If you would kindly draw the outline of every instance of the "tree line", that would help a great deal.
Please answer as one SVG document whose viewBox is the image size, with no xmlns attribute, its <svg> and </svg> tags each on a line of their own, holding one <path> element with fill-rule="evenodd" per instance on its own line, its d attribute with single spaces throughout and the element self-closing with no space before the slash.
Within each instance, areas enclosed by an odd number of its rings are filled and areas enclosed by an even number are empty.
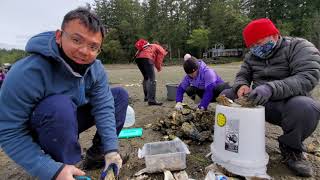
<svg viewBox="0 0 320 180">
<path fill-rule="evenodd" d="M 107 30 L 107 34 L 102 45 L 102 52 L 98 57 L 105 63 L 125 63 L 132 59 L 136 51 L 134 44 L 139 38 L 143 38 L 151 42 L 158 42 L 168 47 L 169 53 L 166 59 L 168 61 L 183 57 L 187 52 L 199 57 L 209 48 L 213 48 L 217 44 L 222 44 L 227 48 L 245 48 L 242 38 L 242 30 L 247 23 L 256 18 L 267 17 L 271 19 L 279 29 L 282 35 L 294 36 L 306 38 L 320 48 L 320 0 L 222 0 L 119 0 L 95 0 L 93 4 L 87 4 L 102 20 Z M 3 55 L 3 51 L 0 51 L 0 62 L 2 62 Z M 17 58 L 11 55 L 5 58 Z"/>
<path fill-rule="evenodd" d="M 0 68 L 4 63 L 8 63 L 12 64 L 16 61 L 28 55 L 27 54 L 25 51 L 17 49 L 8 50 L 4 49 L 0 49 Z"/>
<path fill-rule="evenodd" d="M 242 31 L 245 25 L 253 19 L 264 17 L 270 18 L 280 30 L 282 35 L 303 37 L 314 43 L 319 49 L 320 45 L 320 0 L 229 0 L 146 0 L 142 1 L 136 0 L 96 0 L 92 7 L 97 14 L 101 17 L 108 31 L 108 33 L 103 45 L 103 52 L 100 56 L 108 62 L 126 62 L 134 55 L 135 51 L 134 44 L 137 39 L 144 38 L 151 42 L 159 42 L 166 45 L 170 51 L 169 58 L 181 58 L 186 52 L 190 52 L 196 56 L 201 57 L 202 53 L 216 44 L 221 43 L 227 48 L 243 48 Z"/>
</svg>

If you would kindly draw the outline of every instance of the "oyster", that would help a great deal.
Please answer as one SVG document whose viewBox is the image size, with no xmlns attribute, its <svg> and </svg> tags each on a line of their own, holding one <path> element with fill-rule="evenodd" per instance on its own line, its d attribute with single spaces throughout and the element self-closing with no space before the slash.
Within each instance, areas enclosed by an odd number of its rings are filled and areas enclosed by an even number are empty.
<svg viewBox="0 0 320 180">
<path fill-rule="evenodd" d="M 224 95 L 219 95 L 216 99 L 217 103 L 221 105 L 228 106 L 232 106 L 230 105 L 234 102 L 232 100 L 228 98 Z"/>
<path fill-rule="evenodd" d="M 248 98 L 248 95 L 244 95 L 237 99 L 235 99 L 235 103 L 239 104 L 240 105 L 243 107 L 254 107 L 257 105 L 255 104 L 254 103 L 254 102 Z"/>
</svg>

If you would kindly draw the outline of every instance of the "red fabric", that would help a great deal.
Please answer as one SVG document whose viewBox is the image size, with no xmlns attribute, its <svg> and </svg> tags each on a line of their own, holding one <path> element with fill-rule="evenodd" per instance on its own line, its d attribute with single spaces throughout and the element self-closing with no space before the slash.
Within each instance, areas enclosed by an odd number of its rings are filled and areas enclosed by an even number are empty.
<svg viewBox="0 0 320 180">
<path fill-rule="evenodd" d="M 141 50 L 138 54 L 136 58 L 146 58 L 152 60 L 158 72 L 161 71 L 162 67 L 163 60 L 165 56 L 167 53 L 165 49 L 159 45 L 155 44 L 150 44 L 150 45 Z"/>
<path fill-rule="evenodd" d="M 278 30 L 270 19 L 266 18 L 262 18 L 260 19 L 254 20 L 249 23 L 244 29 L 243 32 L 243 36 L 246 46 L 249 47 L 255 43 L 259 40 L 271 35 L 279 34 L 279 30 Z"/>
<path fill-rule="evenodd" d="M 135 44 L 135 46 L 138 50 L 142 50 L 144 45 L 148 44 L 148 41 L 147 41 L 143 39 L 139 39 Z"/>
</svg>

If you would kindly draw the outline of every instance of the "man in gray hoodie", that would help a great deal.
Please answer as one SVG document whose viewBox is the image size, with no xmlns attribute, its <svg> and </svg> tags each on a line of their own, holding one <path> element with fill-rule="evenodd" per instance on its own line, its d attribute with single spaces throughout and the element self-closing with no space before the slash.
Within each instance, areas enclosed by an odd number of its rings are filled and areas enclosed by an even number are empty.
<svg viewBox="0 0 320 180">
<path fill-rule="evenodd" d="M 251 21 L 243 30 L 243 37 L 246 45 L 251 51 L 246 55 L 240 70 L 237 74 L 232 89 L 225 90 L 221 93 L 232 99 L 246 95 L 257 104 L 265 106 L 265 115 L 268 122 L 278 125 L 283 129 L 283 134 L 278 138 L 280 150 L 286 164 L 296 175 L 310 177 L 314 173 L 310 164 L 306 160 L 302 152 L 306 150 L 302 142 L 313 133 L 317 126 L 320 114 L 320 103 L 311 97 L 310 93 L 319 82 L 320 72 L 320 55 L 318 50 L 313 44 L 306 40 L 301 38 L 285 37 L 281 36 L 279 31 L 271 21 L 266 18 Z"/>
</svg>

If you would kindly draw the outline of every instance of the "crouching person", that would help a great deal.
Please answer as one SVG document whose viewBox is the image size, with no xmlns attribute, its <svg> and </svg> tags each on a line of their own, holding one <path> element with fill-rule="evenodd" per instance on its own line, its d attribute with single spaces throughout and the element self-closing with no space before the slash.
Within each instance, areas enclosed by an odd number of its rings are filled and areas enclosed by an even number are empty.
<svg viewBox="0 0 320 180">
<path fill-rule="evenodd" d="M 221 93 L 232 99 L 246 95 L 256 104 L 265 106 L 265 116 L 267 121 L 281 127 L 283 131 L 283 135 L 278 138 L 280 151 L 286 164 L 296 175 L 309 177 L 313 175 L 313 171 L 310 163 L 305 158 L 303 154 L 304 148 L 303 141 L 313 133 L 317 126 L 320 115 L 320 103 L 311 97 L 310 93 L 319 82 L 320 72 L 320 54 L 316 47 L 305 39 L 281 36 L 278 30 L 269 19 L 263 18 L 252 21 L 248 24 L 243 31 L 243 36 L 246 46 L 251 50 L 246 56 L 239 72 L 237 73 L 233 87 Z M 252 83 L 252 89 L 249 87 Z"/>
<path fill-rule="evenodd" d="M 128 94 L 123 88 L 110 88 L 107 75 L 102 64 L 96 58 L 100 51 L 104 36 L 104 28 L 97 16 L 83 8 L 78 8 L 66 14 L 63 20 L 61 29 L 54 32 L 45 32 L 32 37 L 26 45 L 26 49 L 31 55 L 17 62 L 8 73 L 0 92 L 0 145 L 6 154 L 33 176 L 44 180 L 53 179 L 62 180 L 71 179 L 75 176 L 86 174 L 74 166 L 81 158 L 81 150 L 78 140 L 80 133 L 95 125 L 97 129 L 92 146 L 87 153 L 89 157 L 100 157 L 105 163 L 105 169 L 112 163 L 116 165 L 119 173 L 122 164 L 122 160 L 118 152 L 118 142 L 117 135 L 123 127 L 128 101 Z"/>
<path fill-rule="evenodd" d="M 230 88 L 229 84 L 223 81 L 219 75 L 212 69 L 207 66 L 202 60 L 199 60 L 189 55 L 190 56 L 185 56 L 185 60 L 183 66 L 184 70 L 186 74 L 178 87 L 176 95 L 176 103 L 175 108 L 178 110 L 182 110 L 183 108 L 182 104 L 184 92 L 192 99 L 195 100 L 197 95 L 201 99 L 200 103 L 196 107 L 200 109 L 206 110 L 210 102 L 215 102 L 216 97 L 224 90 Z"/>
</svg>

